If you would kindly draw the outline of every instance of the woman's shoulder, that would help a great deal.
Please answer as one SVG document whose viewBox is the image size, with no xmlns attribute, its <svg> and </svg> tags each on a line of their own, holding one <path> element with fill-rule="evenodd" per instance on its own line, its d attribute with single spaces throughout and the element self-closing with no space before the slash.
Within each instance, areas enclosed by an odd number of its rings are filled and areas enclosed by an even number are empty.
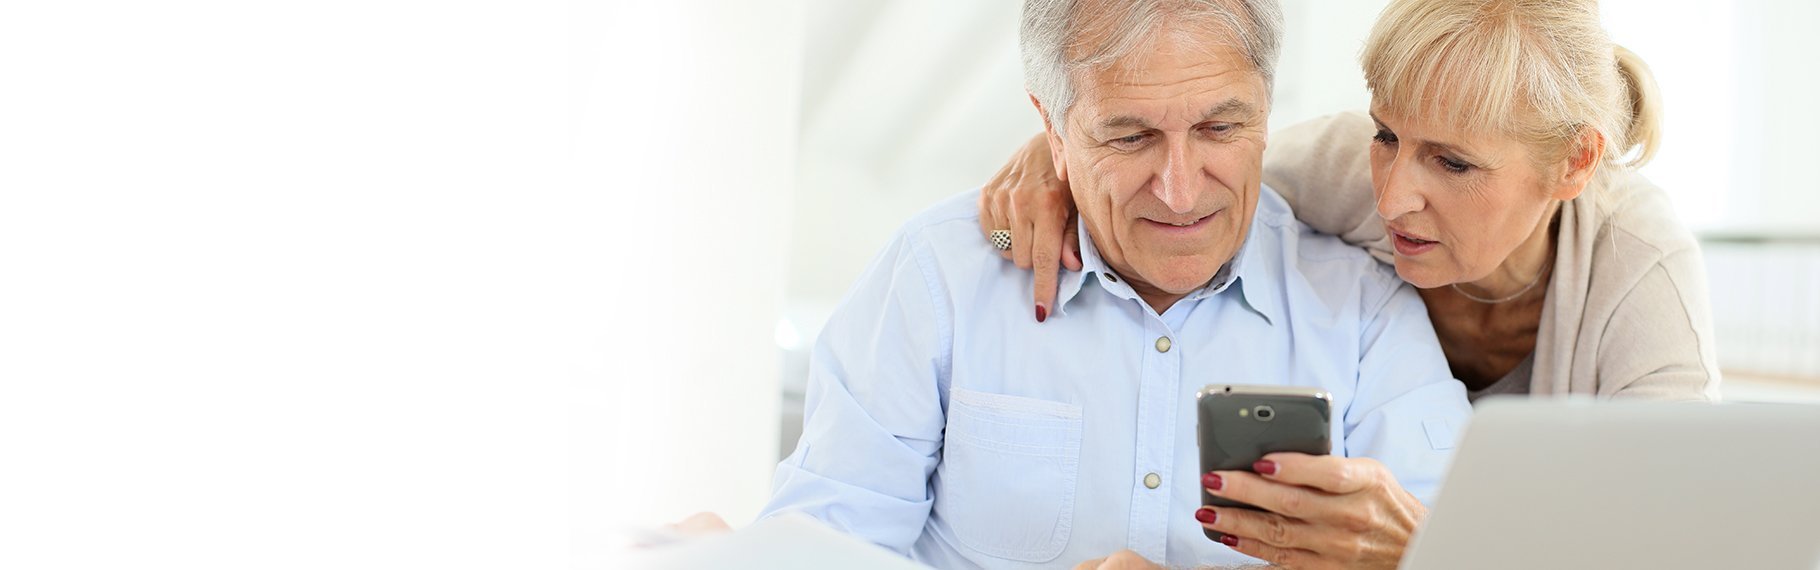
<svg viewBox="0 0 1820 570">
<path fill-rule="evenodd" d="M 1546 344 L 1571 357 L 1537 368 L 1559 378 L 1554 390 L 1654 398 L 1689 399 L 1712 398 L 1718 382 L 1704 264 L 1697 239 L 1678 218 L 1666 193 L 1639 174 L 1627 173 L 1614 177 L 1601 194 L 1574 200 L 1571 227 L 1564 215 L 1555 279 L 1562 281 L 1551 294 L 1552 314 L 1559 330 L 1542 333 Z"/>
<path fill-rule="evenodd" d="M 1339 237 L 1349 244 L 1367 249 L 1382 261 L 1389 261 L 1390 245 L 1376 214 L 1371 185 L 1369 143 L 1375 128 L 1367 114 L 1355 111 L 1329 115 L 1301 122 L 1273 132 L 1268 141 L 1263 163 L 1263 181 L 1283 197 L 1299 220 L 1319 232 Z"/>
<path fill-rule="evenodd" d="M 1263 180 L 1282 194 L 1299 213 L 1304 208 L 1328 211 L 1338 209 L 1320 207 L 1331 202 L 1325 198 L 1346 195 L 1356 199 L 1348 201 L 1369 206 L 1371 202 L 1369 140 L 1375 130 L 1369 117 L 1360 112 L 1345 112 L 1310 119 L 1273 132 L 1268 139 L 1263 162 Z M 1364 214 L 1372 214 L 1368 206 Z"/>
<path fill-rule="evenodd" d="M 1680 220 L 1667 193 L 1640 173 L 1626 172 L 1614 176 L 1601 195 L 1591 200 L 1576 200 L 1576 213 L 1584 219 L 1598 220 L 1593 232 L 1581 232 L 1582 237 L 1592 237 L 1589 245 L 1597 258 L 1614 258 L 1635 261 L 1657 261 L 1681 255 L 1698 255 L 1699 243 L 1696 237 Z M 1648 267 L 1638 267 L 1640 272 Z"/>
</svg>

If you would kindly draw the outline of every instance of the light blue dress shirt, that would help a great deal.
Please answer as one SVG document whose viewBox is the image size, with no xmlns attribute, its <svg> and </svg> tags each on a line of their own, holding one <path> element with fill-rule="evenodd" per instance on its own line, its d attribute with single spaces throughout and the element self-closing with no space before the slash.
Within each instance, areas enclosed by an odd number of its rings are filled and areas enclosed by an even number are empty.
<svg viewBox="0 0 1820 570">
<path fill-rule="evenodd" d="M 1102 261 L 1082 227 L 1082 272 L 1064 272 L 1053 316 L 1040 325 L 1033 319 L 1032 278 L 986 246 L 979 230 L 975 191 L 956 196 L 913 218 L 874 261 L 825 325 L 812 352 L 802 440 L 777 469 L 773 495 L 762 516 L 794 510 L 938 568 L 1066 567 L 1127 548 L 1164 565 L 1258 563 L 1205 537 L 1192 513 L 1201 505 L 1194 392 L 1209 383 L 1317 386 L 1332 392 L 1335 407 L 1334 454 L 1379 459 L 1418 499 L 1430 501 L 1470 410 L 1463 386 L 1452 378 L 1416 291 L 1363 251 L 1302 226 L 1276 192 L 1264 188 L 1246 242 L 1209 284 L 1158 315 Z M 1150 473 L 1161 477 L 1154 490 L 1144 483 Z"/>
</svg>

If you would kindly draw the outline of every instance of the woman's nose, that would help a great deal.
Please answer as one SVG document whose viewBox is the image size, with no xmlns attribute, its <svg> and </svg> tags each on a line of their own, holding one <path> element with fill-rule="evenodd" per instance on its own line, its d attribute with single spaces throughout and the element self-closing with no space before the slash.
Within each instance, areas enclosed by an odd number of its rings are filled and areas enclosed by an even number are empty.
<svg viewBox="0 0 1820 570">
<path fill-rule="evenodd" d="M 1423 201 L 1417 185 L 1415 165 L 1408 163 L 1411 157 L 1407 156 L 1400 150 L 1386 167 L 1387 171 L 1383 175 L 1374 189 L 1377 195 L 1376 211 L 1382 219 L 1392 220 L 1405 214 L 1421 210 Z"/>
</svg>

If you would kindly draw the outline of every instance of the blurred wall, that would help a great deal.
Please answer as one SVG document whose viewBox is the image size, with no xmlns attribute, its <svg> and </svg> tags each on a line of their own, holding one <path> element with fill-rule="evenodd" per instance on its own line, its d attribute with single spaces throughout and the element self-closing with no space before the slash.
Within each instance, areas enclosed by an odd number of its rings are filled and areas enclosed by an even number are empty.
<svg viewBox="0 0 1820 570">
<path fill-rule="evenodd" d="M 800 1 L 635 2 L 593 6 L 578 13 L 577 78 L 576 148 L 584 186 L 612 194 L 616 208 L 596 224 L 607 229 L 607 239 L 598 245 L 614 272 L 606 297 L 612 317 L 583 342 L 606 347 L 606 357 L 576 374 L 573 405 L 574 554 L 577 567 L 614 567 L 610 541 L 626 525 L 651 526 L 699 511 L 716 511 L 736 526 L 750 522 L 769 493 L 777 429 L 778 353 L 772 338 L 785 283 L 786 229 L 790 223 L 798 118 L 804 15 Z"/>
</svg>

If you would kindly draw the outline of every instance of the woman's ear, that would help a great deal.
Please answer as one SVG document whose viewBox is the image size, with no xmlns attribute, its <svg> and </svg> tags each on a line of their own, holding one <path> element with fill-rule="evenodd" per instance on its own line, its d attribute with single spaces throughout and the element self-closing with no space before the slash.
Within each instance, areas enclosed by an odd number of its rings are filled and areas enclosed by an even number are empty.
<svg viewBox="0 0 1820 570">
<path fill-rule="evenodd" d="M 1579 135 L 1570 143 L 1571 147 L 1564 160 L 1564 169 L 1552 197 L 1564 201 L 1573 199 L 1582 194 L 1593 179 L 1602 163 L 1606 139 L 1602 133 L 1593 128 L 1582 128 Z"/>
<path fill-rule="evenodd" d="M 1030 100 L 1037 110 L 1043 121 L 1053 169 L 1058 180 L 1064 183 L 1069 182 L 1065 156 L 1062 145 L 1062 139 L 1056 126 L 1051 123 L 1050 117 L 1043 105 L 1034 95 L 1027 92 Z"/>
</svg>

